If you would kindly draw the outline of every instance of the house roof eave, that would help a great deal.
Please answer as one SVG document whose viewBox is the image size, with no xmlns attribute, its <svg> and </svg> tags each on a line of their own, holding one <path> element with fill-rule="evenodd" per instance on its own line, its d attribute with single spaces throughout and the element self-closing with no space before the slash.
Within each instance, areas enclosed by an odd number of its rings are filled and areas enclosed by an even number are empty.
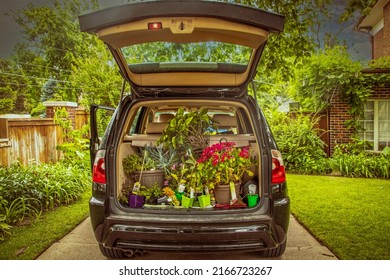
<svg viewBox="0 0 390 280">
<path fill-rule="evenodd" d="M 360 71 L 364 74 L 390 74 L 390 68 L 365 68 Z"/>
<path fill-rule="evenodd" d="M 376 2 L 376 3 L 372 8 L 368 15 L 363 16 L 359 18 L 358 22 L 356 23 L 355 28 L 357 31 L 361 31 L 366 32 L 371 30 L 383 17 L 383 9 L 390 0 L 380 0 Z"/>
</svg>

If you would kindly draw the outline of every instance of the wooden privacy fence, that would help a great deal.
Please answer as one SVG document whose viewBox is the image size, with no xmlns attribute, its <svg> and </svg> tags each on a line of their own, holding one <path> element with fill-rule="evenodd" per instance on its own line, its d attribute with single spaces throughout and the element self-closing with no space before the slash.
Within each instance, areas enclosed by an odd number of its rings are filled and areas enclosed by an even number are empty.
<svg viewBox="0 0 390 280">
<path fill-rule="evenodd" d="M 55 162 L 60 158 L 60 152 L 55 148 L 62 143 L 62 129 L 50 119 L 39 119 L 33 118 L 31 119 L 2 119 L 0 130 L 7 132 L 9 138 L 3 138 L 3 145 L 0 145 L 0 165 L 4 166 L 8 166 L 15 162 L 19 162 L 23 165 L 27 165 L 32 162 L 40 163 Z"/>
<path fill-rule="evenodd" d="M 80 129 L 86 124 L 88 124 L 89 120 L 89 112 L 88 112 L 83 108 L 77 108 L 75 111 L 75 122 L 74 120 L 75 129 Z"/>
<path fill-rule="evenodd" d="M 64 101 L 47 101 L 43 103 L 46 107 L 46 112 L 47 118 L 0 118 L 0 166 L 9 166 L 16 162 L 26 165 L 30 163 L 44 163 L 55 162 L 61 158 L 61 152 L 57 150 L 57 146 L 62 144 L 64 135 L 62 129 L 59 125 L 54 123 L 53 117 L 57 109 L 65 108 L 68 112 L 68 117 L 72 122 L 74 129 L 79 129 L 89 122 L 89 113 L 82 107 L 78 107 L 77 103 Z"/>
</svg>

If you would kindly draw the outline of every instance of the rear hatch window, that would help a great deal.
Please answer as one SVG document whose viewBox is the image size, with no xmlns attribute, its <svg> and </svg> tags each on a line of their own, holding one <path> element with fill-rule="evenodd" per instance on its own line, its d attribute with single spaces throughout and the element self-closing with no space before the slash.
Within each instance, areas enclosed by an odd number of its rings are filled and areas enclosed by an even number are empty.
<svg viewBox="0 0 390 280">
<path fill-rule="evenodd" d="M 211 72 L 234 73 L 239 74 L 244 73 L 247 69 L 253 49 L 248 47 L 221 42 L 211 41 L 206 42 L 186 43 L 158 42 L 154 42 L 134 45 L 121 48 L 122 53 L 128 64 L 130 71 L 137 74 L 175 72 Z"/>
</svg>

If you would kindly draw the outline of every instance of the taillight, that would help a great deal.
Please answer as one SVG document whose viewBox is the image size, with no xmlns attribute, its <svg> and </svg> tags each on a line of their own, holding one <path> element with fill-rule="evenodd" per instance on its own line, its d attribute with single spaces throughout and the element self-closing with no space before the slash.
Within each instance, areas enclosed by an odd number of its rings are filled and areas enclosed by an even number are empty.
<svg viewBox="0 0 390 280">
<path fill-rule="evenodd" d="M 272 156 L 272 178 L 271 180 L 272 184 L 280 184 L 285 182 L 286 180 L 285 168 L 283 162 L 282 156 L 280 152 L 277 150 L 271 150 Z"/>
<path fill-rule="evenodd" d="M 102 184 L 106 184 L 106 180 L 105 163 L 105 150 L 99 150 L 96 154 L 93 169 L 93 182 Z"/>
</svg>

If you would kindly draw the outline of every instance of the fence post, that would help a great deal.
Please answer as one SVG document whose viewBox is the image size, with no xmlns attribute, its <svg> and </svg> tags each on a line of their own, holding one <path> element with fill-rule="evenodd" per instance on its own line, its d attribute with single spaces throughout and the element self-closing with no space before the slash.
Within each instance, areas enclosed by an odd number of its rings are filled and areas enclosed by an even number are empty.
<svg viewBox="0 0 390 280">
<path fill-rule="evenodd" d="M 78 106 L 76 102 L 62 101 L 46 101 L 42 104 L 47 107 L 46 112 L 46 117 L 49 118 L 54 118 L 55 110 L 57 108 L 66 108 L 67 111 L 69 115 L 68 117 L 71 121 L 72 123 L 72 127 L 75 128 L 76 126 L 76 119 L 75 121 L 76 115 L 76 109 Z"/>
</svg>

